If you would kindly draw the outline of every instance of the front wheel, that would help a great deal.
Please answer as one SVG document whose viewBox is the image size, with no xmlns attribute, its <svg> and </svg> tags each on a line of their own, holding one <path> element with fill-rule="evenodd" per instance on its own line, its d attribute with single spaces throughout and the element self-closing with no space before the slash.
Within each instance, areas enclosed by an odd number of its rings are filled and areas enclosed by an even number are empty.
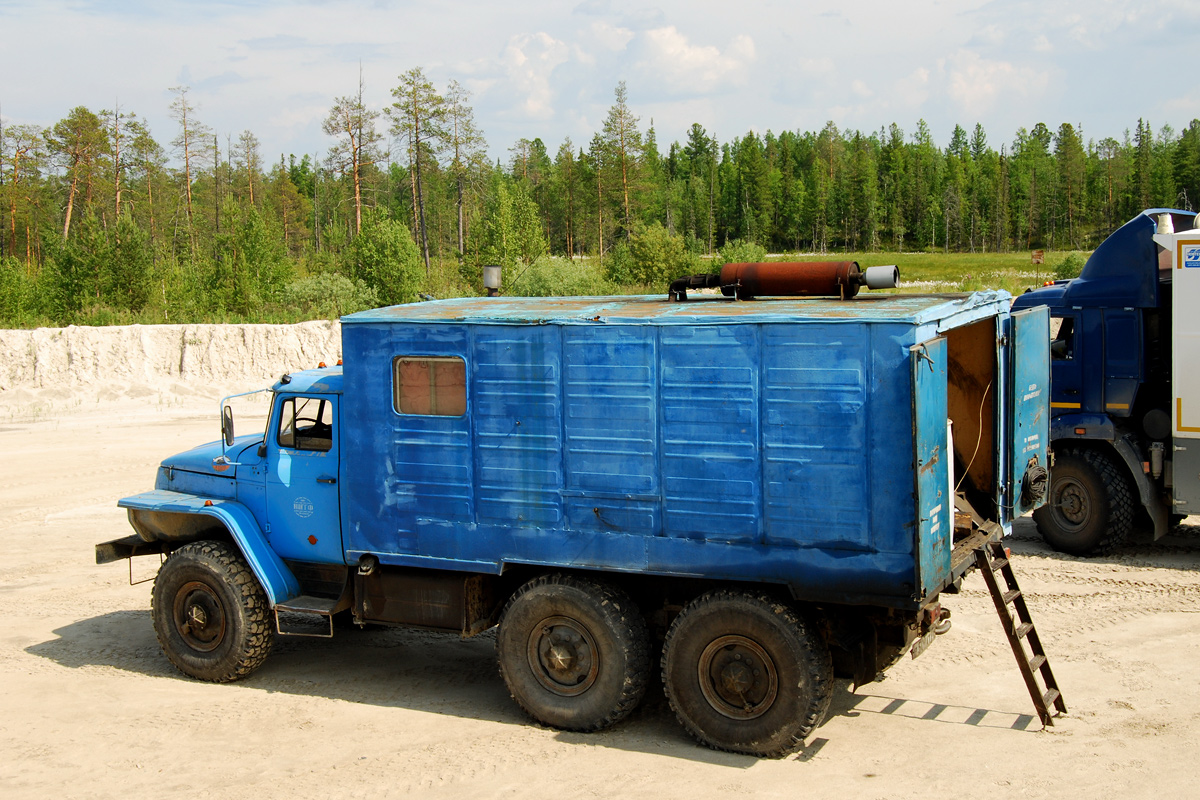
<svg viewBox="0 0 1200 800">
<path fill-rule="evenodd" d="M 1033 512 L 1033 516 L 1039 530 L 1048 544 L 1056 550 L 1074 555 L 1099 555 L 1107 552 L 1127 539 L 1132 529 L 1134 514 L 1133 491 L 1119 464 L 1106 454 L 1095 450 L 1067 447 L 1056 453 L 1050 476 L 1050 487 L 1046 504 Z"/>
<path fill-rule="evenodd" d="M 596 731 L 612 725 L 629 714 L 642 699 L 647 685 L 649 641 L 646 625 L 636 604 L 623 592 L 605 584 L 568 575 L 553 574 L 537 578 L 522 586 L 507 603 L 500 618 L 497 640 L 497 656 L 502 677 L 516 702 L 534 719 L 557 728 L 574 731 Z"/>
<path fill-rule="evenodd" d="M 223 542 L 204 541 L 187 544 L 172 552 L 160 569 L 153 587 L 151 608 L 154 627 L 161 647 L 172 664 L 186 675 L 205 681 L 228 682 L 243 678 L 258 668 L 268 655 L 273 639 L 268 600 L 262 588 L 237 549 Z"/>
<path fill-rule="evenodd" d="M 683 609 L 668 631 L 661 664 L 664 687 L 670 705 L 685 728 L 702 743 L 718 749 L 764 757 L 779 757 L 799 749 L 807 735 L 823 721 L 832 697 L 833 679 L 831 655 L 825 642 L 795 609 L 766 595 L 720 589 L 701 596 Z"/>
</svg>

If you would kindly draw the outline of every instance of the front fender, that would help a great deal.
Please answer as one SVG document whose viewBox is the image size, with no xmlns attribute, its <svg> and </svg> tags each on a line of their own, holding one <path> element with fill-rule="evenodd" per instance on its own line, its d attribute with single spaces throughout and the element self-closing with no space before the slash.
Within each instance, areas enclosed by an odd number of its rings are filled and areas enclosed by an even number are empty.
<svg viewBox="0 0 1200 800">
<path fill-rule="evenodd" d="M 118 506 L 128 509 L 215 518 L 229 533 L 266 593 L 271 606 L 297 597 L 301 593 L 299 583 L 291 571 L 270 546 L 253 515 L 245 506 L 235 500 L 205 498 L 190 494 L 165 490 L 155 490 L 119 500 Z"/>
</svg>

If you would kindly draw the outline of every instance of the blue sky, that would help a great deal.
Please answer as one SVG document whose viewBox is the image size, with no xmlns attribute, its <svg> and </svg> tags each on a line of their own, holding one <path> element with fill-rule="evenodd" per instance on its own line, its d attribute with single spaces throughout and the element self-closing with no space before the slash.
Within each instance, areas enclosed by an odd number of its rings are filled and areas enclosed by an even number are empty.
<svg viewBox="0 0 1200 800">
<path fill-rule="evenodd" d="M 953 125 L 982 123 L 993 147 L 1011 141 L 1018 126 L 1080 124 L 1085 138 L 1121 137 L 1140 118 L 1179 129 L 1200 115 L 1200 1 L 1182 0 L 1166 3 L 1054 0 L 1003 2 L 926 0 L 831 3 L 586 0 L 582 2 L 431 2 L 326 0 L 215 2 L 48 0 L 34 3 L 0 0 L 0 111 L 6 123 L 52 124 L 78 104 L 97 110 L 119 106 L 144 118 L 164 147 L 177 133 L 168 115 L 172 86 L 187 84 L 199 118 L 222 136 L 253 130 L 269 163 L 285 153 L 324 155 L 331 143 L 319 125 L 337 96 L 355 93 L 361 64 L 367 104 L 382 110 L 400 73 L 418 65 L 442 89 L 451 78 L 466 86 L 493 156 L 503 158 L 516 139 L 541 137 L 552 154 L 567 135 L 580 147 L 599 129 L 620 79 L 644 130 L 653 121 L 662 150 L 697 121 L 724 143 L 749 131 L 818 130 L 831 120 L 839 127 L 871 131 L 894 122 L 910 133 L 925 118 L 939 146 L 947 145 Z"/>
</svg>

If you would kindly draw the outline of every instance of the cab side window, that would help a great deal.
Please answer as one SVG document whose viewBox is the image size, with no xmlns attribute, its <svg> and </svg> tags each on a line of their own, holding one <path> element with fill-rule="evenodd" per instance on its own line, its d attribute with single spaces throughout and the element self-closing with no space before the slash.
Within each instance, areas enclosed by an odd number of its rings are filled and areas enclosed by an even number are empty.
<svg viewBox="0 0 1200 800">
<path fill-rule="evenodd" d="M 1074 318 L 1069 316 L 1065 317 L 1056 317 L 1052 316 L 1050 320 L 1050 331 L 1051 339 L 1050 352 L 1052 361 L 1073 359 L 1074 347 Z"/>
<path fill-rule="evenodd" d="M 298 397 L 285 399 L 281 405 L 277 437 L 277 441 L 280 447 L 297 450 L 318 451 L 328 451 L 332 448 L 333 430 L 332 404 L 323 399 Z"/>
</svg>

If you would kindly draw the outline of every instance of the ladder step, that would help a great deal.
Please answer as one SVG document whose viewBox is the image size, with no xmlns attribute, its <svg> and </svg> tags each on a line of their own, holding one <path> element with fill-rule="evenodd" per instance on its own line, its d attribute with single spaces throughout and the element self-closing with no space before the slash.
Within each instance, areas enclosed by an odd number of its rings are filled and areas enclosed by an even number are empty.
<svg viewBox="0 0 1200 800">
<path fill-rule="evenodd" d="M 1048 710 L 1056 702 L 1060 695 L 1059 689 L 1052 688 L 1047 691 L 1043 697 L 1043 701 Z"/>
<path fill-rule="evenodd" d="M 1022 623 L 1013 630 L 1013 636 L 1019 639 L 1025 637 L 1034 627 L 1032 623 Z"/>
<path fill-rule="evenodd" d="M 333 638 L 333 616 L 339 604 L 338 599 L 302 595 L 276 605 L 274 611 L 276 631 L 281 635 L 324 638 Z"/>
<path fill-rule="evenodd" d="M 308 595 L 301 595 L 276 605 L 281 610 L 302 613 L 325 615 L 329 615 L 333 613 L 338 604 L 338 598 L 327 598 Z"/>
<path fill-rule="evenodd" d="M 997 572 L 1008 566 L 1010 562 L 1008 558 L 1000 558 L 991 562 L 991 567 L 993 572 Z"/>
<path fill-rule="evenodd" d="M 1012 603 L 1016 599 L 1021 597 L 1022 592 L 1018 589 L 1014 589 L 1003 594 L 1001 599 L 1002 599 L 1003 604 L 1007 605 Z"/>
<path fill-rule="evenodd" d="M 1030 671 L 1035 671 L 1041 668 L 1045 664 L 1047 660 L 1044 655 L 1036 655 L 1028 662 Z"/>
</svg>

